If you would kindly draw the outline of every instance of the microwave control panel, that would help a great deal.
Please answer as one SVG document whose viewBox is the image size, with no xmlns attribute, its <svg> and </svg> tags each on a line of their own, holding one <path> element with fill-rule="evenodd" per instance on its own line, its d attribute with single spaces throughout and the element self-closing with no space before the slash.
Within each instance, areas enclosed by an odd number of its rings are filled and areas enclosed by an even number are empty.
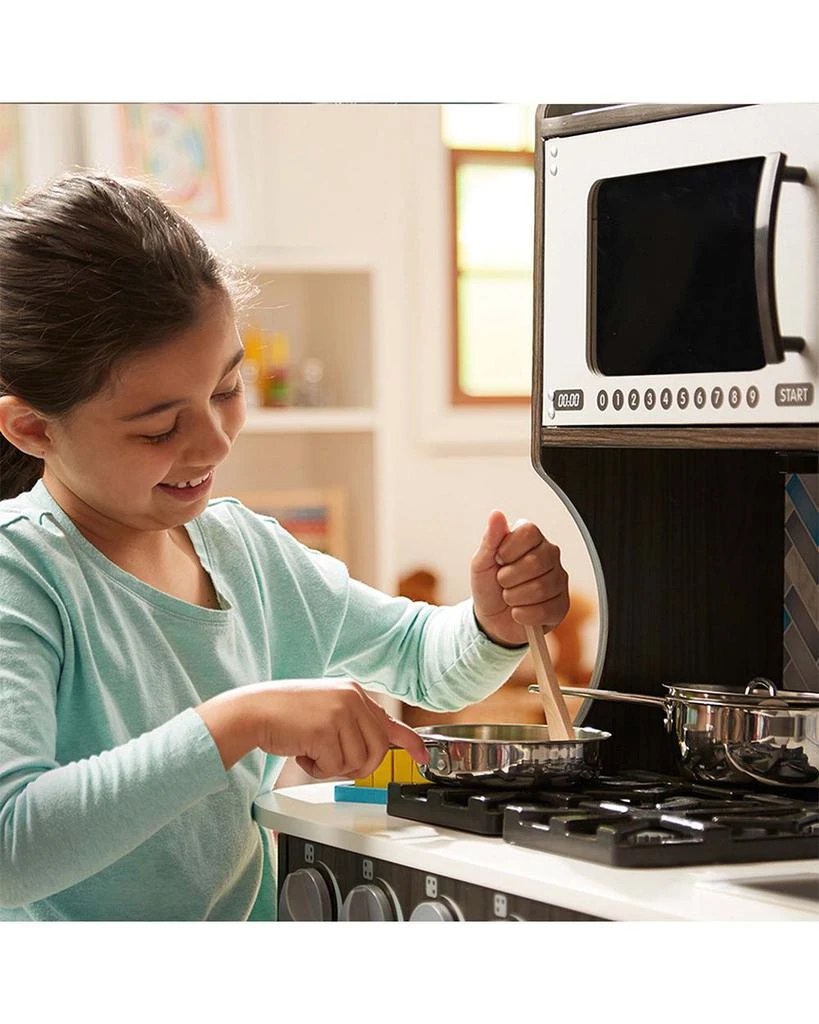
<svg viewBox="0 0 819 1024">
<path fill-rule="evenodd" d="M 590 422 L 589 405 L 610 425 L 663 424 L 708 425 L 715 422 L 748 423 L 813 422 L 817 420 L 816 385 L 811 381 L 772 384 L 763 404 L 761 387 L 756 383 L 669 385 L 646 386 L 642 382 L 620 383 L 601 380 L 585 388 L 545 388 L 543 405 L 544 425 L 573 425 Z M 762 416 L 758 413 L 762 402 Z"/>
</svg>

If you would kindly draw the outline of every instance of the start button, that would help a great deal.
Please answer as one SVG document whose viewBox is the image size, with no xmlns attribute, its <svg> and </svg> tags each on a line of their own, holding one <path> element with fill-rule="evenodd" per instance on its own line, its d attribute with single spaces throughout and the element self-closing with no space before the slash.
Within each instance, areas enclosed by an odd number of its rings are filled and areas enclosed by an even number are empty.
<svg viewBox="0 0 819 1024">
<path fill-rule="evenodd" d="M 810 383 L 776 384 L 775 395 L 776 406 L 809 406 L 813 404 L 814 394 L 814 385 Z"/>
</svg>

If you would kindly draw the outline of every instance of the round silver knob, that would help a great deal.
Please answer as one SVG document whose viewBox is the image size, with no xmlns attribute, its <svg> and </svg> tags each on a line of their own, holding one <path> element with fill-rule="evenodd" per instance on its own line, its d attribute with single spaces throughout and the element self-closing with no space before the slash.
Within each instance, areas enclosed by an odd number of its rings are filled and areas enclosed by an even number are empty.
<svg viewBox="0 0 819 1024">
<path fill-rule="evenodd" d="M 448 904 L 440 900 L 432 900 L 422 902 L 415 907 L 410 916 L 409 921 L 431 922 L 452 921 L 460 920 Z"/>
<path fill-rule="evenodd" d="M 332 921 L 332 902 L 328 884 L 316 868 L 301 868 L 285 876 L 279 901 L 279 919 L 287 921 Z"/>
<path fill-rule="evenodd" d="M 387 895 L 377 884 L 363 884 L 355 887 L 350 891 L 344 901 L 340 917 L 345 921 L 395 921 L 395 916 L 391 903 Z"/>
</svg>

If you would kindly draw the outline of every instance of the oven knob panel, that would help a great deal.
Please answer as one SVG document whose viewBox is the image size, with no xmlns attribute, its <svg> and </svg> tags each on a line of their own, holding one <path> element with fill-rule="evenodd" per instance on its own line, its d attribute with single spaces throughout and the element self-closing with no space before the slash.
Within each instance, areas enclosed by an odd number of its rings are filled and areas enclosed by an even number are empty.
<svg viewBox="0 0 819 1024">
<path fill-rule="evenodd" d="M 396 917 L 392 903 L 385 892 L 379 885 L 373 883 L 357 885 L 349 892 L 343 903 L 340 918 L 345 921 L 395 921 Z"/>
<path fill-rule="evenodd" d="M 453 902 L 443 897 L 436 900 L 425 901 L 417 905 L 412 912 L 409 921 L 431 922 L 452 921 L 464 920 L 457 907 Z"/>
<path fill-rule="evenodd" d="M 287 921 L 330 921 L 334 919 L 333 902 L 327 881 L 316 867 L 298 869 L 287 875 L 283 883 L 279 903 L 279 919 Z"/>
</svg>

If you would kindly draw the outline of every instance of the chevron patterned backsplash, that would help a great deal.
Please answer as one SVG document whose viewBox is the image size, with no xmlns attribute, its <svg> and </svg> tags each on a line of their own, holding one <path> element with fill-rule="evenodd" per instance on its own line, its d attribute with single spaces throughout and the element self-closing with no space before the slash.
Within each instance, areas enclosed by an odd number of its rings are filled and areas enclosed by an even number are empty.
<svg viewBox="0 0 819 1024">
<path fill-rule="evenodd" d="M 819 692 L 819 473 L 793 474 L 787 475 L 785 485 L 784 619 L 783 656 L 783 684 L 785 689 Z"/>
</svg>

